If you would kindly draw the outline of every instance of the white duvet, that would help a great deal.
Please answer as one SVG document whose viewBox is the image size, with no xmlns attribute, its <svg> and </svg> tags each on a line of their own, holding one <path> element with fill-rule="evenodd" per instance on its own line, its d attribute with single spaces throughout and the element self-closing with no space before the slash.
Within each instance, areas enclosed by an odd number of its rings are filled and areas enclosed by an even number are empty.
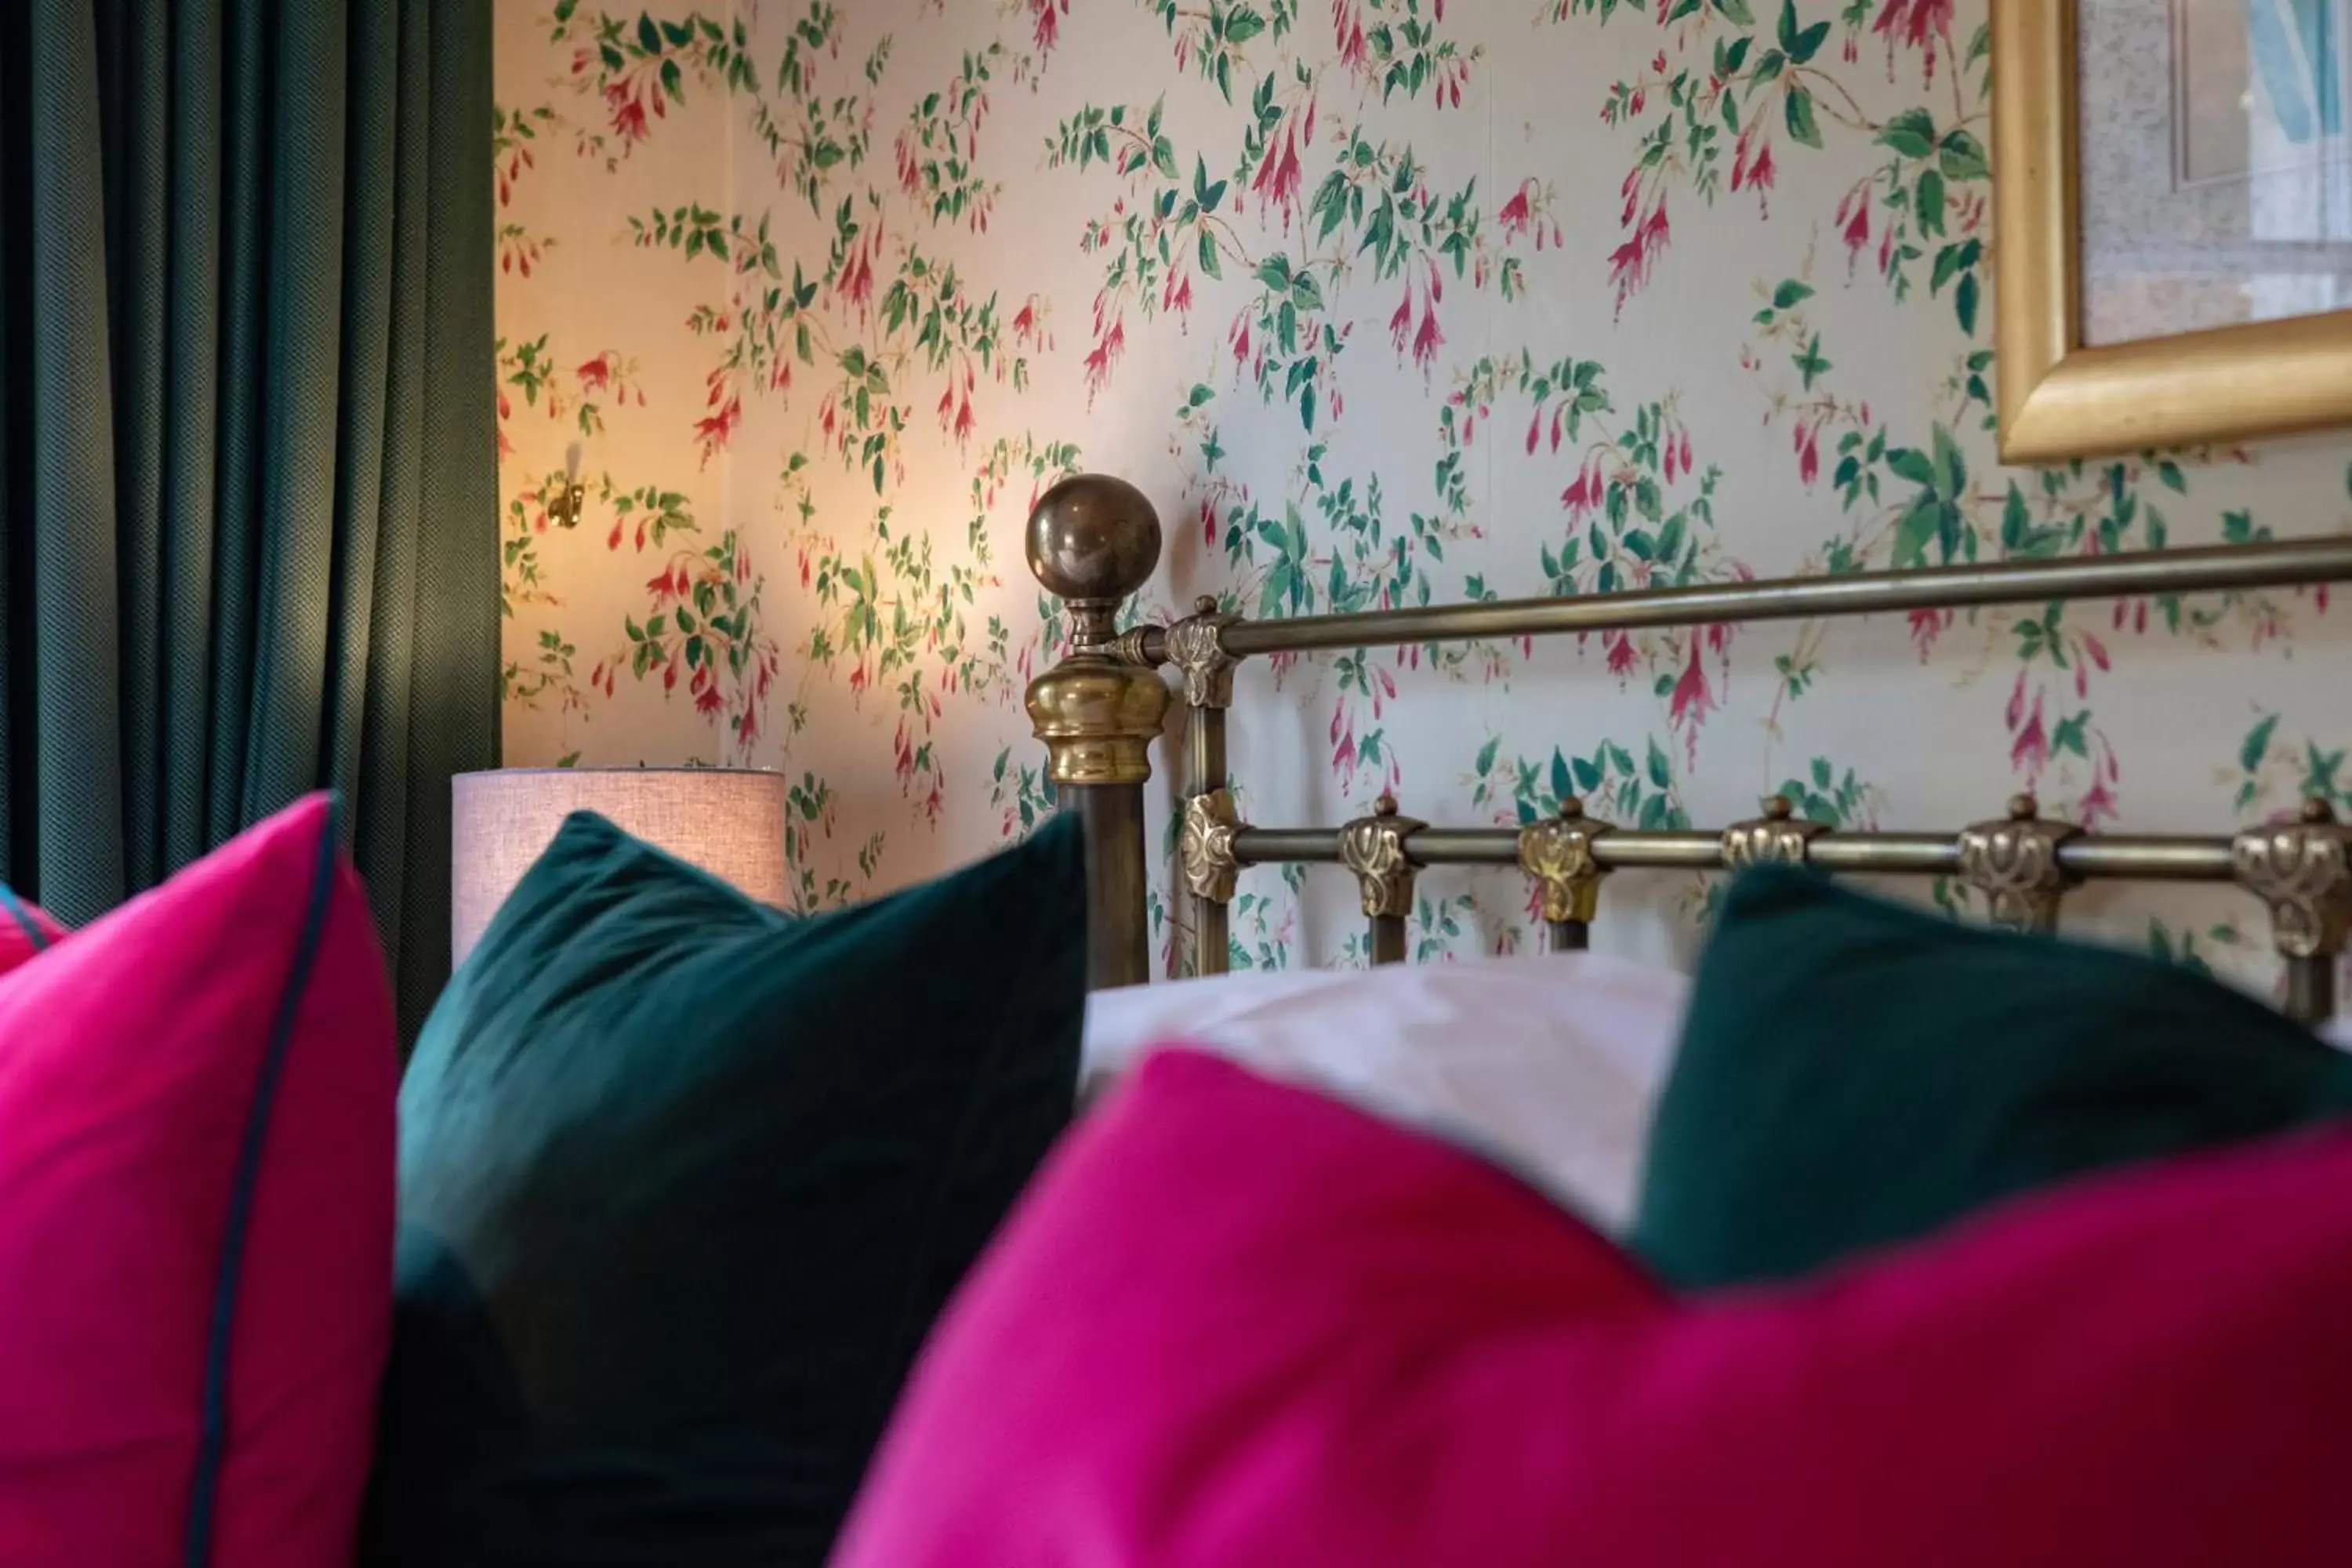
<svg viewBox="0 0 2352 1568">
<path fill-rule="evenodd" d="M 1630 1220 L 1649 1121 L 1676 1039 L 1688 981 L 1676 972 L 1597 954 L 1545 954 L 1363 971 L 1255 972 L 1097 993 L 1087 1003 L 1083 1092 L 1092 1094 L 1161 1043 L 1197 1044 L 1274 1078 L 1317 1086 L 1369 1110 L 1459 1142 L 1501 1162 L 1605 1228 L 1621 1231 Z"/>
</svg>

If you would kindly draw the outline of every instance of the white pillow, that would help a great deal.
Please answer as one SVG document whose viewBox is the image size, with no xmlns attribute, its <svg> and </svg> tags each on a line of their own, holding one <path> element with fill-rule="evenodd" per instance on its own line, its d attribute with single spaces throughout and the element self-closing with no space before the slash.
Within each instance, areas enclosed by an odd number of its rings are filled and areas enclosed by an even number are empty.
<svg viewBox="0 0 2352 1568">
<path fill-rule="evenodd" d="M 1569 952 L 1356 971 L 1255 972 L 1106 991 L 1088 999 L 1081 1094 L 1092 1095 L 1160 1044 L 1193 1044 L 1273 1077 L 1318 1088 L 1385 1117 L 1471 1145 L 1507 1164 L 1601 1226 L 1621 1231 L 1630 1221 L 1651 1113 L 1672 1057 L 1688 984 L 1679 973 L 1601 955 Z"/>
</svg>

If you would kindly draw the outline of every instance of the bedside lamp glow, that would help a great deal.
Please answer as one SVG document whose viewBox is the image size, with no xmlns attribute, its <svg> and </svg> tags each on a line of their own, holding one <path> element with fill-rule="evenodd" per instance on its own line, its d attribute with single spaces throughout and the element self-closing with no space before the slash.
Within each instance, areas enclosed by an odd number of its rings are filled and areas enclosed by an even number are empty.
<svg viewBox="0 0 2352 1568">
<path fill-rule="evenodd" d="M 618 769 L 512 769 L 459 774 L 453 779 L 452 964 L 462 964 L 499 906 L 573 810 L 594 810 L 627 832 L 724 879 L 755 900 L 780 907 L 789 901 L 785 838 L 787 780 L 775 772 L 709 768 L 625 768 Z"/>
</svg>

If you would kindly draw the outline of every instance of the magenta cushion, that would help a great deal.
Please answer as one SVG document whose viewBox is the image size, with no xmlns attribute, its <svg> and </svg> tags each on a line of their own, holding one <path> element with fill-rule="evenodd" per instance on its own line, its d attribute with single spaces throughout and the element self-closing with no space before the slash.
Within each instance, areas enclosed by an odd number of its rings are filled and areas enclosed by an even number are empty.
<svg viewBox="0 0 2352 1568">
<path fill-rule="evenodd" d="M 1324 1099 L 1181 1051 L 1163 1055 L 1066 1142 L 934 1337 L 852 1519 L 838 1568 L 1339 1568 L 1783 1563 L 1825 1568 L 2342 1563 L 2352 1554 L 2336 1490 L 2352 1436 L 2352 1137 L 2329 1135 L 2138 1171 L 2025 1200 L 1960 1231 L 1804 1284 L 1677 1304 L 1600 1237 L 1476 1161 Z"/>
<path fill-rule="evenodd" d="M 65 934 L 64 929 L 43 910 L 0 884 L 0 976 L 10 973 L 51 946 Z"/>
<path fill-rule="evenodd" d="M 0 979 L 0 1563 L 348 1568 L 372 1438 L 373 1399 L 390 1329 L 396 1053 L 389 992 L 362 889 L 337 850 L 334 802 L 320 795 L 298 804 Z"/>
</svg>

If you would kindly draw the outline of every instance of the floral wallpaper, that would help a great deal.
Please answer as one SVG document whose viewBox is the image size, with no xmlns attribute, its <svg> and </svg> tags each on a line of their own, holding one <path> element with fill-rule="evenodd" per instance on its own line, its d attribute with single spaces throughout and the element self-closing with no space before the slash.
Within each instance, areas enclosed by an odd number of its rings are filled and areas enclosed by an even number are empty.
<svg viewBox="0 0 2352 1568">
<path fill-rule="evenodd" d="M 790 773 L 799 897 L 812 907 L 904 882 L 981 853 L 1048 808 L 1019 696 L 1061 629 L 1020 563 L 1022 520 L 1043 487 L 1079 468 L 1122 474 L 1159 501 L 1168 550 L 1142 608 L 1161 615 L 1205 592 L 1254 616 L 2305 534 L 2352 526 L 2345 443 L 2326 438 L 2021 471 L 1994 458 L 1987 28 L 1984 0 L 748 0 L 617 6 L 501 5 L 499 163 L 509 759 L 518 763 L 749 763 Z M 1254 821 L 1337 823 L 1387 789 L 1431 821 L 1514 823 L 1579 793 L 1596 815 L 1646 826 L 1726 824 L 1776 789 L 1840 826 L 1955 829 L 2031 788 L 2050 811 L 2095 826 L 2210 832 L 2322 794 L 2352 810 L 2344 616 L 2315 591 L 1378 651 L 1245 667 L 1233 723 L 1236 774 Z M 2234 892 L 2095 888 L 2070 900 L 2074 923 L 2268 987 L 2275 980 L 2260 910 Z M 1343 884 L 1267 869 L 1245 876 L 1233 926 L 1236 965 L 1358 960 L 1363 942 Z M 1533 940 L 1527 887 L 1514 876 L 1427 872 L 1414 931 L 1423 955 L 1507 949 Z M 1683 957 L 1711 894 L 1705 879 L 1622 876 L 1610 889 L 1599 944 Z M 546 504 L 573 473 L 587 495 L 575 525 Z M 1160 899 L 1154 920 L 1172 961 L 1179 905 Z"/>
</svg>

